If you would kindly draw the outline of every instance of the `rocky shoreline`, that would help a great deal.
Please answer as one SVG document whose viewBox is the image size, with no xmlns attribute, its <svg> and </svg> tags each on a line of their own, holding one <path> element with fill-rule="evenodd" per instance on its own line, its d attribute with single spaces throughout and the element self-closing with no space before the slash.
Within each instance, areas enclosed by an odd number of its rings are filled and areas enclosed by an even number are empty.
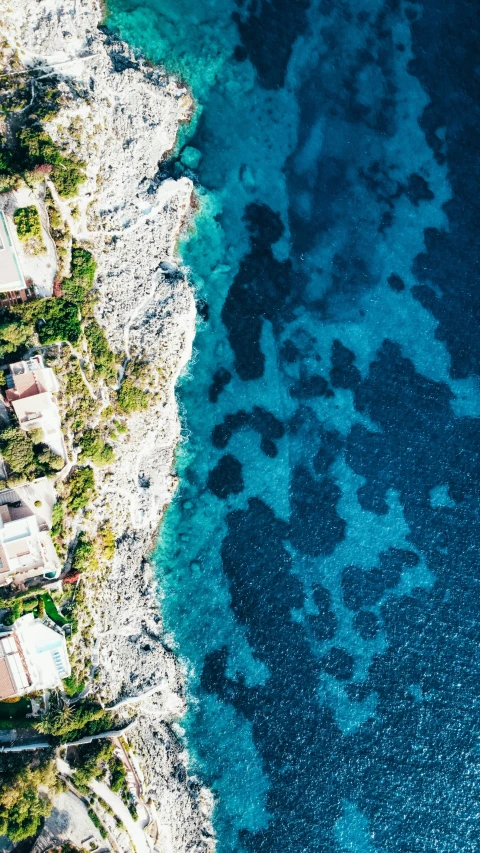
<svg viewBox="0 0 480 853">
<path fill-rule="evenodd" d="M 74 238 L 90 248 L 97 262 L 95 315 L 107 334 L 109 345 L 125 360 L 134 357 L 148 363 L 152 376 L 149 410 L 131 413 L 128 434 L 119 438 L 115 464 L 96 473 L 98 496 L 90 508 L 97 522 L 108 518 L 118 542 L 110 572 L 88 589 L 88 599 L 93 618 L 91 654 L 99 660 L 94 694 L 108 706 L 156 688 L 137 708 L 139 720 L 130 739 L 158 814 L 158 824 L 165 826 L 165 849 L 209 851 L 216 847 L 211 821 L 213 802 L 210 792 L 188 774 L 188 757 L 170 726 L 185 713 L 184 677 L 178 661 L 164 644 L 156 583 L 148 560 L 162 514 L 175 492 L 174 453 L 180 434 L 174 383 L 190 358 L 195 329 L 195 300 L 191 289 L 177 262 L 176 243 L 190 213 L 193 187 L 188 179 L 157 181 L 158 163 L 174 146 L 179 123 L 188 120 L 193 106 L 188 92 L 166 73 L 133 55 L 127 46 L 98 28 L 103 10 L 98 0 L 76 0 L 75 4 L 54 0 L 18 0 L 13 10 L 7 0 L 0 0 L 1 33 L 26 65 L 40 67 L 47 76 L 54 75 L 63 97 L 62 109 L 46 124 L 49 134 L 85 162 L 87 176 L 74 206 L 55 197 Z"/>
</svg>

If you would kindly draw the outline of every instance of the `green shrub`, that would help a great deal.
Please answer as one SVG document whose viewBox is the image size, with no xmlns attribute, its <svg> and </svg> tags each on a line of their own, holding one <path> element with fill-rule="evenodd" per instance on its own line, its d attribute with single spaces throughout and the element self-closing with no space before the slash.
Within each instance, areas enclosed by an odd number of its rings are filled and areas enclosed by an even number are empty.
<svg viewBox="0 0 480 853">
<path fill-rule="evenodd" d="M 11 603 L 10 608 L 8 615 L 5 620 L 8 624 L 12 624 L 19 618 L 23 615 L 23 601 L 20 599 L 16 599 Z"/>
<path fill-rule="evenodd" d="M 85 682 L 77 677 L 77 675 L 72 672 L 72 674 L 63 680 L 64 689 L 67 696 L 72 697 L 77 695 L 83 690 L 85 686 Z"/>
<path fill-rule="evenodd" d="M 88 811 L 89 816 L 92 822 L 98 829 L 103 839 L 107 836 L 107 833 L 103 826 L 103 825 L 95 812 L 92 808 L 89 808 Z"/>
<path fill-rule="evenodd" d="M 68 341 L 73 344 L 77 342 L 81 334 L 81 325 L 77 305 L 61 298 L 51 297 L 33 301 L 19 305 L 11 306 L 10 312 L 19 317 L 19 321 L 22 325 L 36 327 L 41 345 L 46 345 L 57 342 Z"/>
<path fill-rule="evenodd" d="M 129 811 L 133 819 L 136 821 L 138 820 L 138 814 L 136 806 L 132 799 L 130 800 L 127 805 Z"/>
<path fill-rule="evenodd" d="M 55 186 L 60 196 L 64 198 L 71 198 L 77 195 L 78 189 L 81 183 L 85 182 L 86 176 L 82 169 L 72 160 L 64 158 L 62 163 L 58 166 L 54 168 L 51 174 L 51 179 Z"/>
<path fill-rule="evenodd" d="M 79 304 L 83 303 L 86 295 L 91 289 L 93 284 L 96 268 L 96 263 L 92 255 L 89 251 L 77 246 L 72 247 L 71 276 L 63 280 L 62 285 L 63 294 L 69 299 Z"/>
<path fill-rule="evenodd" d="M 113 383 L 116 379 L 116 358 L 114 353 L 110 350 L 106 336 L 104 331 L 95 319 L 92 319 L 85 328 L 85 336 L 97 371 L 105 378 L 107 382 Z"/>
<path fill-rule="evenodd" d="M 63 502 L 61 500 L 57 500 L 52 509 L 52 525 L 51 532 L 52 536 L 62 535 L 63 531 L 63 521 L 65 509 Z"/>
<path fill-rule="evenodd" d="M 72 760 L 75 770 L 73 778 L 76 786 L 80 788 L 80 785 L 87 786 L 92 779 L 97 779 L 102 778 L 105 774 L 105 764 L 109 761 L 114 749 L 113 744 L 108 740 L 98 740 L 91 743 L 79 746 L 76 750 Z"/>
<path fill-rule="evenodd" d="M 81 326 L 77 306 L 73 303 L 60 298 L 49 298 L 39 301 L 39 309 L 43 312 L 38 323 L 38 334 L 41 345 L 46 345 L 57 342 L 67 341 L 73 344 L 77 343 L 81 334 Z"/>
<path fill-rule="evenodd" d="M 95 487 L 95 482 L 93 469 L 89 466 L 81 468 L 76 468 L 71 474 L 67 482 L 67 495 L 66 502 L 69 509 L 74 512 L 84 507 L 96 496 Z"/>
<path fill-rule="evenodd" d="M 72 570 L 75 572 L 84 572 L 88 570 L 94 570 L 98 568 L 98 562 L 96 556 L 94 543 L 90 540 L 88 538 L 84 532 L 82 531 L 79 535 L 72 560 Z"/>
<path fill-rule="evenodd" d="M 74 246 L 72 249 L 72 261 L 71 265 L 72 271 L 72 278 L 83 281 L 87 286 L 92 287 L 97 266 L 96 262 L 92 254 L 87 250 L 78 246 Z"/>
<path fill-rule="evenodd" d="M 36 430 L 29 433 L 17 427 L 9 427 L 0 433 L 0 452 L 10 472 L 8 479 L 11 484 L 19 483 L 29 479 L 44 475 L 48 476 L 64 467 L 64 461 L 44 444 L 34 445 L 32 437 Z"/>
<path fill-rule="evenodd" d="M 40 218 L 38 208 L 34 205 L 16 209 L 13 218 L 18 236 L 21 241 L 26 241 L 32 238 L 42 239 L 42 234 Z"/>
<path fill-rule="evenodd" d="M 44 439 L 44 433 L 42 428 L 40 427 L 29 430 L 29 435 L 34 445 L 41 444 Z"/>
<path fill-rule="evenodd" d="M 118 395 L 118 404 L 121 410 L 128 414 L 135 411 L 148 408 L 148 395 L 142 389 L 135 385 L 134 380 L 130 377 L 125 377 L 122 383 Z"/>
<path fill-rule="evenodd" d="M 108 763 L 110 776 L 110 786 L 113 791 L 116 792 L 120 791 L 126 782 L 126 772 L 123 763 L 119 757 L 113 754 Z"/>
<path fill-rule="evenodd" d="M 104 441 L 102 434 L 99 430 L 91 429 L 87 429 L 83 434 L 81 441 L 82 450 L 81 461 L 89 459 L 97 466 L 101 466 L 111 464 L 114 459 L 114 451 L 112 446 Z"/>
<path fill-rule="evenodd" d="M 103 558 L 108 562 L 113 558 L 115 552 L 116 542 L 113 532 L 109 524 L 107 522 L 99 529 L 98 534 L 99 546 L 101 550 Z"/>
<path fill-rule="evenodd" d="M 16 164 L 20 171 L 31 170 L 39 165 L 48 164 L 52 166 L 50 177 L 60 195 L 67 198 L 75 196 L 79 186 L 86 178 L 83 168 L 83 164 L 63 154 L 60 149 L 38 122 L 20 130 L 17 134 L 16 139 L 18 146 Z"/>
</svg>

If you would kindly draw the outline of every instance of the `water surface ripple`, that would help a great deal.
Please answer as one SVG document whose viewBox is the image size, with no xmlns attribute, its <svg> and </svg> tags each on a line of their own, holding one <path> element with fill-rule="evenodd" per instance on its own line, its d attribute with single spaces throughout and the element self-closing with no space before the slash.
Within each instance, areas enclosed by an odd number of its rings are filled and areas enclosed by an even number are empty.
<svg viewBox="0 0 480 853">
<path fill-rule="evenodd" d="M 201 773 L 217 795 L 215 819 L 220 853 L 314 853 L 472 853 L 478 849 L 478 733 L 480 389 L 480 290 L 478 283 L 480 152 L 478 8 L 465 0 L 319 0 L 110 0 L 109 27 L 189 82 L 200 108 L 163 173 L 194 177 L 202 208 L 181 249 L 201 304 L 195 358 L 178 394 L 189 439 L 179 450 L 180 491 L 167 515 L 156 554 L 167 626 L 188 669 L 191 700 L 184 733 Z"/>
</svg>

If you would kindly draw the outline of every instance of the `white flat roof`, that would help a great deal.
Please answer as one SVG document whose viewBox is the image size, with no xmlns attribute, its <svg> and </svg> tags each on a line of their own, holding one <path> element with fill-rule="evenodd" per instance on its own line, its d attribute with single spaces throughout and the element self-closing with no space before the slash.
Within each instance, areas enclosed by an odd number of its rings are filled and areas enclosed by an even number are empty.
<svg viewBox="0 0 480 853">
<path fill-rule="evenodd" d="M 4 213 L 0 210 L 0 292 L 7 292 L 26 288 L 25 282 L 14 246 L 9 233 L 7 224 Z"/>
</svg>

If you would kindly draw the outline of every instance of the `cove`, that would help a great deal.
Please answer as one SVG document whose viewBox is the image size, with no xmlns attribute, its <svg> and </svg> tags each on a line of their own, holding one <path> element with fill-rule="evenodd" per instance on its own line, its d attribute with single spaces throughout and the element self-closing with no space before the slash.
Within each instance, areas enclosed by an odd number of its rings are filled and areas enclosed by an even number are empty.
<svg viewBox="0 0 480 853">
<path fill-rule="evenodd" d="M 480 115 L 476 80 L 478 13 L 467 0 L 419 3 L 372 0 L 238 0 L 163 0 L 109 0 L 108 27 L 188 82 L 199 105 L 193 123 L 181 133 L 177 152 L 162 167 L 167 175 L 189 174 L 197 185 L 201 209 L 180 250 L 200 304 L 195 357 L 178 391 L 185 433 L 177 458 L 181 486 L 162 527 L 156 554 L 166 628 L 187 669 L 190 701 L 183 734 L 200 773 L 216 794 L 215 824 L 219 852 L 342 851 L 389 853 L 469 853 L 477 848 L 478 623 L 479 585 L 480 357 L 478 263 Z"/>
</svg>

